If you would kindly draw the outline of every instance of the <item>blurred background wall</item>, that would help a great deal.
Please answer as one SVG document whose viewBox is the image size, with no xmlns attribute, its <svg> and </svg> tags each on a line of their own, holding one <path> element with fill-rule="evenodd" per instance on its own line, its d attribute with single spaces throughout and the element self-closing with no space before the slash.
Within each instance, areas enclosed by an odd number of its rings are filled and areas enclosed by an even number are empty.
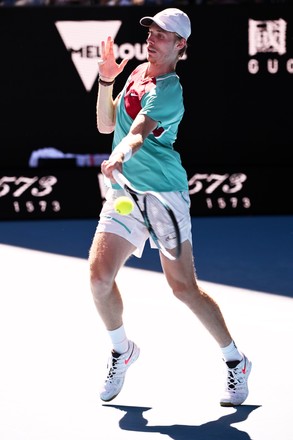
<svg viewBox="0 0 293 440">
<path fill-rule="evenodd" d="M 100 163 L 110 154 L 112 136 L 102 135 L 96 129 L 95 112 L 100 42 L 109 35 L 114 36 L 117 59 L 130 58 L 123 74 L 117 78 L 114 91 L 118 93 L 131 70 L 146 57 L 145 45 L 146 29 L 139 25 L 139 19 L 145 15 L 153 15 L 164 7 L 174 6 L 174 3 L 112 4 L 61 2 L 50 5 L 17 3 L 9 5 L 2 2 L 0 9 L 0 51 L 1 55 L 0 86 L 0 219 L 95 218 L 103 200 L 103 189 L 100 178 Z M 293 214 L 293 207 L 291 194 L 293 164 L 291 149 L 293 142 L 292 117 L 293 87 L 293 8 L 290 2 L 214 2 L 180 2 L 176 4 L 190 16 L 192 28 L 187 57 L 179 62 L 177 71 L 183 85 L 186 110 L 176 144 L 188 173 L 192 200 L 192 216 Z"/>
</svg>

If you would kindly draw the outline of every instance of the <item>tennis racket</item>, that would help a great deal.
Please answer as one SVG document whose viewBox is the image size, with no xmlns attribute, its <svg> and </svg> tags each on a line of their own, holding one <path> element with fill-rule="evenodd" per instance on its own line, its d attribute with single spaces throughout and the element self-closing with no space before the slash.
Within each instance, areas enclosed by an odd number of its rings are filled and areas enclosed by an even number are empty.
<svg viewBox="0 0 293 440">
<path fill-rule="evenodd" d="M 144 223 L 148 230 L 152 239 L 160 251 L 170 260 L 175 260 L 180 256 L 181 250 L 180 230 L 174 213 L 164 198 L 158 193 L 151 191 L 140 191 L 134 188 L 125 176 L 117 170 L 113 170 L 113 176 L 116 181 L 133 199 L 141 213 Z M 172 253 L 170 252 L 170 248 L 172 248 Z"/>
</svg>

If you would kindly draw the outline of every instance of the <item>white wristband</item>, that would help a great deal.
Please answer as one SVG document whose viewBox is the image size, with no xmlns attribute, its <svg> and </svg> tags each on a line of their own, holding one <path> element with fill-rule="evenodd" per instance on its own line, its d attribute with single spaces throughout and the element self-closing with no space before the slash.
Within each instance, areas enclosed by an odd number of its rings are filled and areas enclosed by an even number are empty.
<svg viewBox="0 0 293 440">
<path fill-rule="evenodd" d="M 117 147 L 116 146 L 112 153 L 112 154 L 119 153 L 123 153 L 124 157 L 123 158 L 123 162 L 125 162 L 129 160 L 132 156 L 132 149 L 127 143 L 122 141 L 123 142 L 119 143 Z"/>
</svg>

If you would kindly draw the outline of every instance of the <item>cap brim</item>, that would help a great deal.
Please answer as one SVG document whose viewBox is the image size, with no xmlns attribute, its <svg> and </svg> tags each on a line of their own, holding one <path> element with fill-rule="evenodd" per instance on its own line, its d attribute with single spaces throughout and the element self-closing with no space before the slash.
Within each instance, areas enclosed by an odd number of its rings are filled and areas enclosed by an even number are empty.
<svg viewBox="0 0 293 440">
<path fill-rule="evenodd" d="M 146 16 L 146 17 L 141 18 L 140 20 L 140 24 L 143 26 L 147 27 L 151 26 L 151 25 L 154 21 L 153 17 Z"/>
</svg>

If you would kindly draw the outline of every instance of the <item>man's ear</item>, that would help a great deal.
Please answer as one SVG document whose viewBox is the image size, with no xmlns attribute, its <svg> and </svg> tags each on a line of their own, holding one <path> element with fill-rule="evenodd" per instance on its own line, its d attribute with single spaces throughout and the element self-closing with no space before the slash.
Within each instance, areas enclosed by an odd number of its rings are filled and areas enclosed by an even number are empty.
<svg viewBox="0 0 293 440">
<path fill-rule="evenodd" d="M 179 49 L 180 50 L 185 47 L 187 43 L 186 40 L 187 39 L 181 38 L 179 41 L 178 39 L 177 46 Z"/>
</svg>

